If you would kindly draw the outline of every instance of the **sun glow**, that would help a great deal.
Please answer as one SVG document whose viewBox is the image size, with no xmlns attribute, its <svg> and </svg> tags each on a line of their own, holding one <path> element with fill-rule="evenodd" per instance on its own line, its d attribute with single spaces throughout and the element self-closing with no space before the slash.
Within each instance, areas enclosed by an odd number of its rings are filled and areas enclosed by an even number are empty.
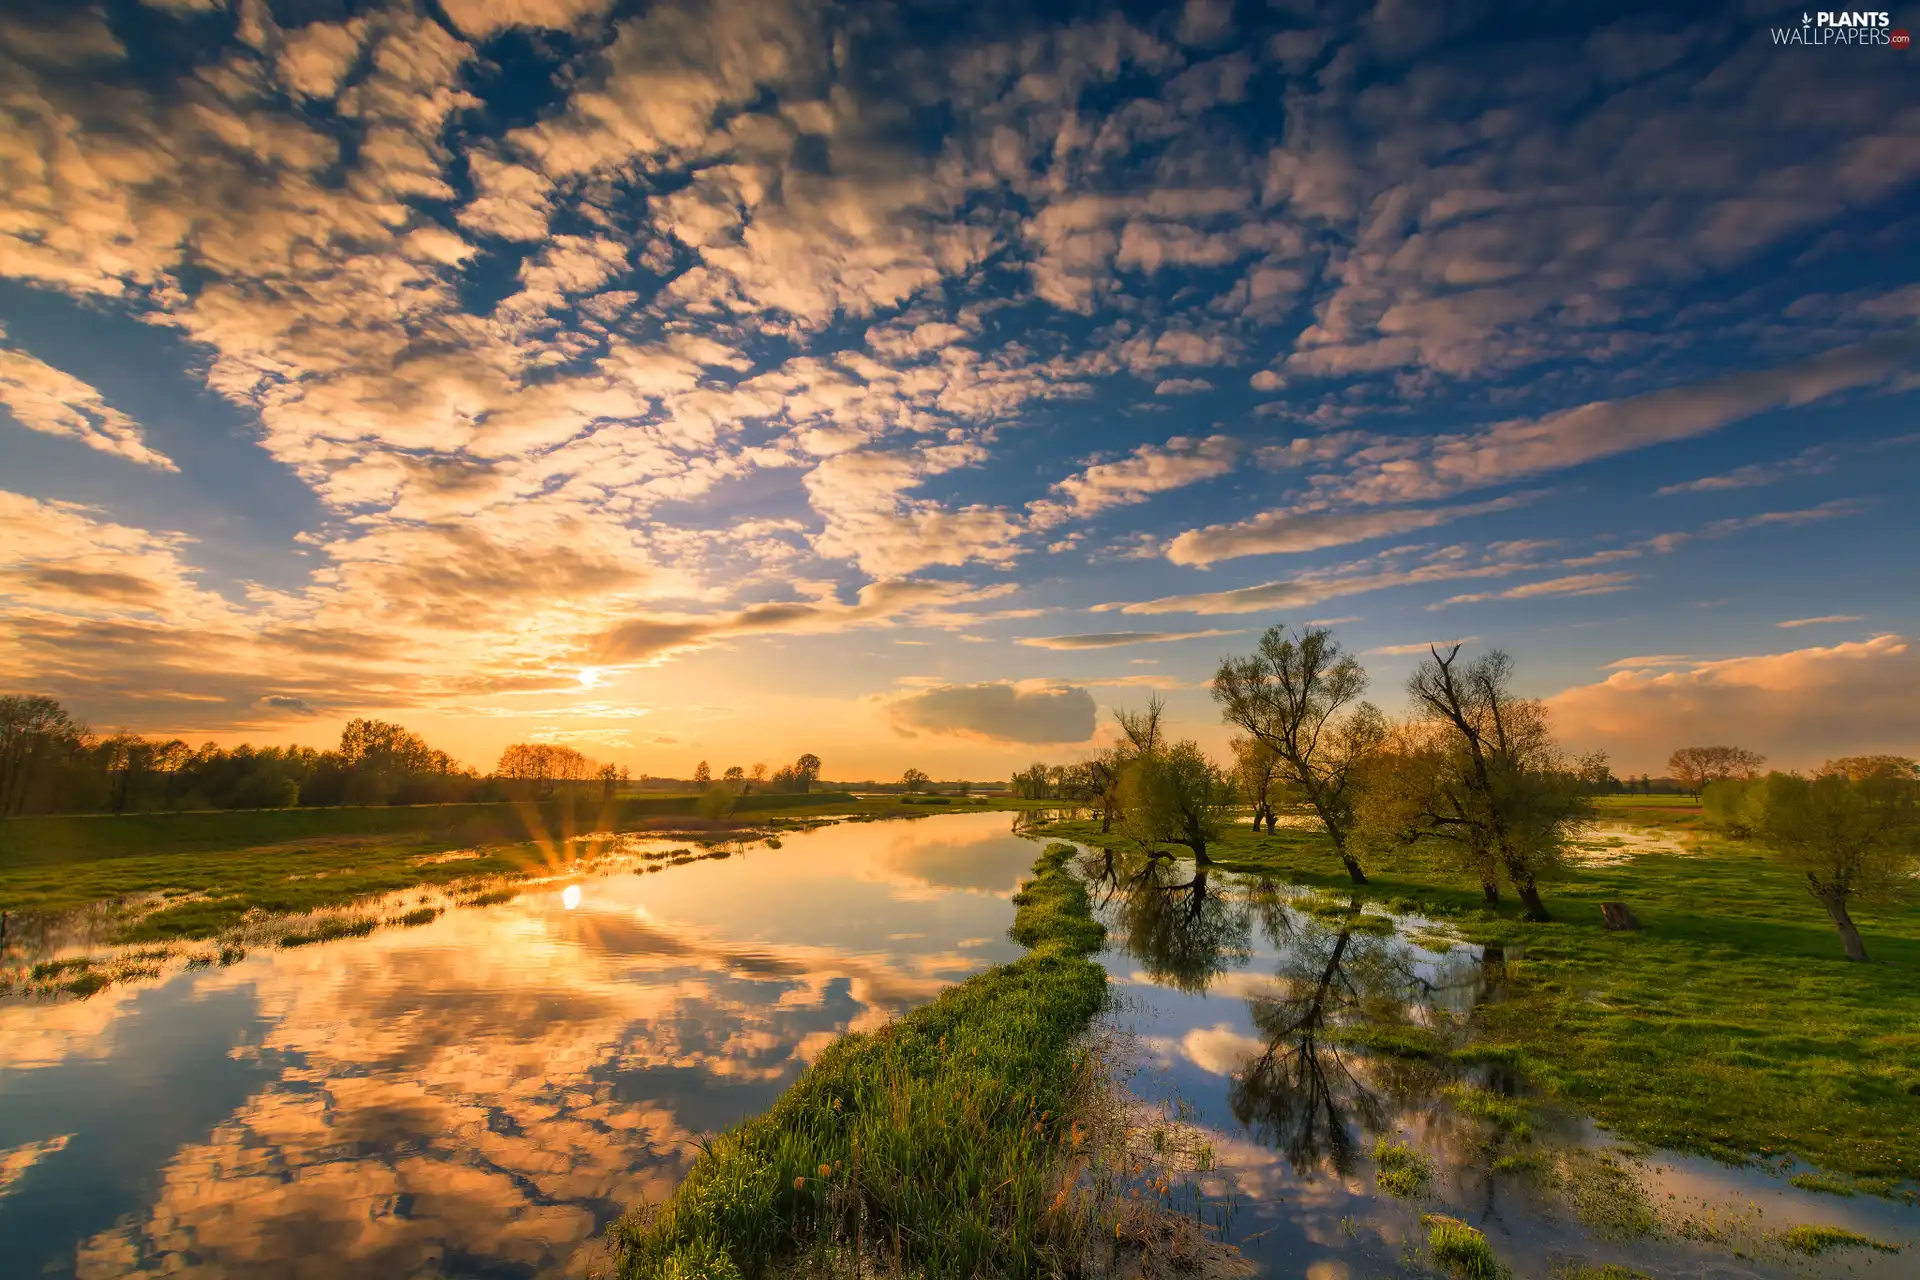
<svg viewBox="0 0 1920 1280">
<path fill-rule="evenodd" d="M 568 885 L 561 894 L 563 907 L 569 911 L 576 909 L 580 904 L 582 893 L 580 885 Z"/>
<path fill-rule="evenodd" d="M 603 682 L 600 671 L 596 668 L 582 668 L 578 673 L 578 681 L 581 688 L 592 688 L 600 686 Z"/>
</svg>

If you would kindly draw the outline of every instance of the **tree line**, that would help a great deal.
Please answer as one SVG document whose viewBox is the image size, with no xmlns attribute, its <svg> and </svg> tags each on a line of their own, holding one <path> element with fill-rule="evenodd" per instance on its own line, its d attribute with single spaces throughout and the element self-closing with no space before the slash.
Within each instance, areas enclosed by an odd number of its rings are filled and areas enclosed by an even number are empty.
<svg viewBox="0 0 1920 1280">
<path fill-rule="evenodd" d="M 365 717 L 348 721 L 335 748 L 192 745 L 182 740 L 149 738 L 129 733 L 96 735 L 53 698 L 33 695 L 0 695 L 0 817 L 40 813 L 119 813 L 201 809 L 239 809 L 349 805 L 395 805 L 549 797 L 561 789 L 596 790 L 607 797 L 628 778 L 627 771 L 558 744 L 525 743 L 508 746 L 490 776 L 469 768 L 400 724 Z"/>
<path fill-rule="evenodd" d="M 1152 859 L 1184 847 L 1201 867 L 1240 805 L 1271 834 L 1283 807 L 1305 812 L 1326 837 L 1329 853 L 1355 885 L 1367 884 L 1367 867 L 1413 849 L 1428 850 L 1496 907 L 1510 892 L 1529 921 L 1548 921 L 1545 886 L 1566 867 L 1576 835 L 1594 818 L 1593 796 L 1622 789 L 1602 752 L 1574 756 L 1555 741 L 1543 703 L 1515 692 L 1513 658 L 1498 649 L 1467 660 L 1458 645 L 1432 648 L 1405 683 L 1406 710 L 1397 720 L 1363 698 L 1368 674 L 1327 628 L 1269 628 L 1252 654 L 1223 659 L 1210 685 L 1223 720 L 1237 730 L 1228 767 L 1211 761 L 1194 740 L 1171 741 L 1158 695 L 1141 711 L 1116 711 L 1117 741 L 1089 759 L 1070 765 L 1036 764 L 1011 779 L 1016 796 L 1084 803 L 1097 810 L 1103 834 L 1116 834 Z M 1780 773 L 1758 776 L 1765 758 L 1739 747 L 1680 748 L 1669 763 L 1682 784 L 1705 795 L 1709 818 L 1759 841 L 1781 861 L 1805 874 L 1809 891 L 1831 916 L 1850 958 L 1866 955 L 1845 908 L 1850 900 L 1912 889 L 1920 853 L 1920 766 L 1897 757 L 1861 757 L 1831 762 L 1810 778 Z"/>
<path fill-rule="evenodd" d="M 765 763 L 756 763 L 750 770 L 738 765 L 727 767 L 719 779 L 714 778 L 709 763 L 703 759 L 696 765 L 692 780 L 695 788 L 702 791 L 723 790 L 738 795 L 757 791 L 800 794 L 807 794 L 819 780 L 822 767 L 822 760 L 813 753 L 804 753 L 791 765 L 783 766 L 769 774 Z"/>
</svg>

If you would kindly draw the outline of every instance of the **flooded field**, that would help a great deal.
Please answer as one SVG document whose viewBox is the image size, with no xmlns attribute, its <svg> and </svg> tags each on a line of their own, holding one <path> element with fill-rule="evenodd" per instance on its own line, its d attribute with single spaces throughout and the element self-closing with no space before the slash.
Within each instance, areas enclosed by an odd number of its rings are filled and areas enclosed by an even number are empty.
<svg viewBox="0 0 1920 1280">
<path fill-rule="evenodd" d="M 643 860 L 624 870 L 533 885 L 506 902 L 452 907 L 419 927 L 388 927 L 307 946 L 255 945 L 233 963 L 187 968 L 193 956 L 102 962 L 124 977 L 85 999 L 18 996 L 0 1003 L 0 1275 L 16 1276 L 537 1276 L 577 1274 L 598 1230 L 625 1207 L 666 1196 L 692 1158 L 696 1139 L 766 1108 L 821 1048 L 848 1030 L 874 1027 L 987 964 L 1011 958 L 1009 897 L 1035 855 L 1001 813 L 831 827 L 701 861 Z"/>
<path fill-rule="evenodd" d="M 1160 1193 L 1242 1248 L 1269 1275 L 1331 1280 L 1436 1273 L 1430 1234 L 1450 1218 L 1483 1232 L 1493 1257 L 1518 1277 L 1662 1277 L 1913 1276 L 1920 1212 L 1908 1201 L 1826 1194 L 1792 1185 L 1793 1167 L 1744 1168 L 1615 1142 L 1584 1119 L 1539 1106 L 1501 1054 L 1473 1044 L 1467 1018 L 1478 1001 L 1495 1000 L 1526 960 L 1463 943 L 1445 923 L 1221 871 L 1087 854 L 1082 867 L 1112 937 L 1105 958 L 1116 996 L 1110 1020 L 1128 1054 L 1152 1145 L 1179 1146 L 1189 1172 Z M 1838 1227 L 1900 1251 L 1844 1242 L 1810 1253 L 1824 1241 L 1794 1227 Z"/>
</svg>

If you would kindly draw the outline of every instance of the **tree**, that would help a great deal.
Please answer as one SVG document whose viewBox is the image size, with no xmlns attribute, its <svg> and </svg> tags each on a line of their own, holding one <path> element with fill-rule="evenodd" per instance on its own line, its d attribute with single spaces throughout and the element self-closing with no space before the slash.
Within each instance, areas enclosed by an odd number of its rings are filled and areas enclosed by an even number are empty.
<svg viewBox="0 0 1920 1280">
<path fill-rule="evenodd" d="M 768 766 L 764 763 L 755 763 L 752 767 L 749 777 L 756 782 L 764 782 L 768 776 Z"/>
<path fill-rule="evenodd" d="M 1146 854 L 1155 855 L 1160 844 L 1185 845 L 1200 865 L 1211 861 L 1207 847 L 1225 830 L 1234 796 L 1231 780 L 1190 739 L 1137 757 L 1128 764 L 1121 786 L 1122 830 Z"/>
<path fill-rule="evenodd" d="M 819 779 L 822 767 L 822 760 L 816 755 L 807 753 L 800 756 L 792 767 L 796 783 L 796 790 L 805 795 Z"/>
<path fill-rule="evenodd" d="M 1279 625 L 1265 632 L 1254 655 L 1224 659 L 1212 683 L 1213 698 L 1221 705 L 1223 719 L 1269 747 L 1277 757 L 1284 777 L 1312 806 L 1354 884 L 1366 884 L 1364 869 L 1347 845 L 1354 818 L 1352 782 L 1358 765 L 1386 736 L 1384 717 L 1368 703 L 1354 703 L 1366 686 L 1366 673 L 1354 657 L 1345 654 L 1329 630 L 1310 626 L 1293 636 Z"/>
<path fill-rule="evenodd" d="M 606 764 L 599 767 L 596 775 L 600 781 L 603 801 L 613 799 L 620 784 L 629 780 L 629 774 L 626 767 Z"/>
<path fill-rule="evenodd" d="M 1899 757 L 1851 757 L 1828 762 L 1812 779 L 1776 772 L 1751 786 L 1760 792 L 1755 835 L 1778 861 L 1803 873 L 1810 894 L 1827 910 L 1849 960 L 1863 962 L 1869 957 L 1848 909 L 1851 902 L 1911 894 L 1920 864 L 1920 765 Z"/>
<path fill-rule="evenodd" d="M 901 780 L 901 785 L 908 794 L 917 794 L 926 787 L 929 781 L 929 776 L 924 772 L 916 768 L 909 768 L 904 771 Z"/>
<path fill-rule="evenodd" d="M 1539 893 L 1539 881 L 1562 865 L 1570 838 L 1586 822 L 1592 806 L 1577 775 L 1564 761 L 1550 734 L 1544 705 L 1512 693 L 1512 659 L 1496 649 L 1462 668 L 1458 663 L 1459 644 L 1443 658 L 1434 647 L 1409 680 L 1409 693 L 1429 732 L 1408 753 L 1395 785 L 1403 789 L 1411 835 L 1442 834 L 1463 849 L 1491 899 L 1498 883 L 1487 874 L 1504 875 L 1522 901 L 1528 920 L 1551 920 Z"/>
<path fill-rule="evenodd" d="M 1272 747 L 1257 738 L 1235 737 L 1230 744 L 1234 759 L 1234 776 L 1242 795 L 1251 806 L 1253 827 L 1257 832 L 1264 821 L 1269 835 L 1277 826 L 1277 816 L 1272 797 L 1279 757 Z"/>
<path fill-rule="evenodd" d="M 730 782 L 743 782 L 746 776 L 745 768 L 736 765 L 728 767 L 723 774 L 723 780 Z"/>
<path fill-rule="evenodd" d="M 702 760 L 696 765 L 693 775 L 693 783 L 698 789 L 705 790 L 710 786 L 712 779 L 710 767 L 706 761 Z"/>
<path fill-rule="evenodd" d="M 59 702 L 51 697 L 31 695 L 0 696 L 0 817 L 22 814 L 50 768 L 58 761 L 84 748 L 89 735 L 85 726 L 74 720 Z"/>
<path fill-rule="evenodd" d="M 1671 774 L 1690 793 L 1699 795 L 1705 785 L 1711 782 L 1733 780 L 1749 781 L 1757 777 L 1767 757 L 1740 747 L 1720 745 L 1678 748 L 1671 755 L 1667 764 Z"/>
</svg>

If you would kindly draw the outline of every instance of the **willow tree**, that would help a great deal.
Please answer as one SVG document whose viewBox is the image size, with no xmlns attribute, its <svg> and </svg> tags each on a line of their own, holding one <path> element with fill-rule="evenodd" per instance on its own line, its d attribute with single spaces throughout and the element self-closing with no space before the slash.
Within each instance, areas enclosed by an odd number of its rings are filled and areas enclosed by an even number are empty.
<svg viewBox="0 0 1920 1280">
<path fill-rule="evenodd" d="M 1848 960 L 1864 962 L 1869 957 L 1848 908 L 1852 902 L 1912 893 L 1920 866 L 1920 767 L 1907 758 L 1851 757 L 1829 762 L 1811 779 L 1777 772 L 1752 785 L 1757 791 L 1753 833 L 1778 861 L 1803 873 L 1810 895 L 1825 908 L 1839 935 Z"/>
<path fill-rule="evenodd" d="M 1512 692 L 1512 658 L 1497 649 L 1463 666 L 1457 644 L 1443 657 L 1435 646 L 1407 683 L 1416 721 L 1417 749 L 1404 755 L 1397 773 L 1377 773 L 1371 783 L 1401 789 L 1410 835 L 1450 839 L 1492 900 L 1502 876 L 1513 888 L 1531 921 L 1551 920 L 1538 887 L 1563 864 L 1570 839 L 1589 818 L 1592 804 L 1577 770 L 1569 764 L 1551 736 L 1544 705 Z"/>
<path fill-rule="evenodd" d="M 1212 695 L 1222 708 L 1222 718 L 1274 752 L 1282 778 L 1310 804 L 1354 884 L 1366 884 L 1366 875 L 1350 844 L 1358 766 L 1386 738 L 1385 720 L 1373 705 L 1358 701 L 1368 679 L 1356 658 L 1344 652 L 1329 630 L 1310 626 L 1292 635 L 1281 625 L 1267 630 L 1252 656 L 1223 659 L 1212 683 Z"/>
<path fill-rule="evenodd" d="M 1155 857 L 1161 844 L 1185 846 L 1200 865 L 1210 861 L 1209 846 L 1226 829 L 1234 796 L 1232 780 L 1190 739 L 1134 756 L 1127 764 L 1120 785 L 1120 823 L 1123 833 L 1146 854 Z"/>
</svg>

